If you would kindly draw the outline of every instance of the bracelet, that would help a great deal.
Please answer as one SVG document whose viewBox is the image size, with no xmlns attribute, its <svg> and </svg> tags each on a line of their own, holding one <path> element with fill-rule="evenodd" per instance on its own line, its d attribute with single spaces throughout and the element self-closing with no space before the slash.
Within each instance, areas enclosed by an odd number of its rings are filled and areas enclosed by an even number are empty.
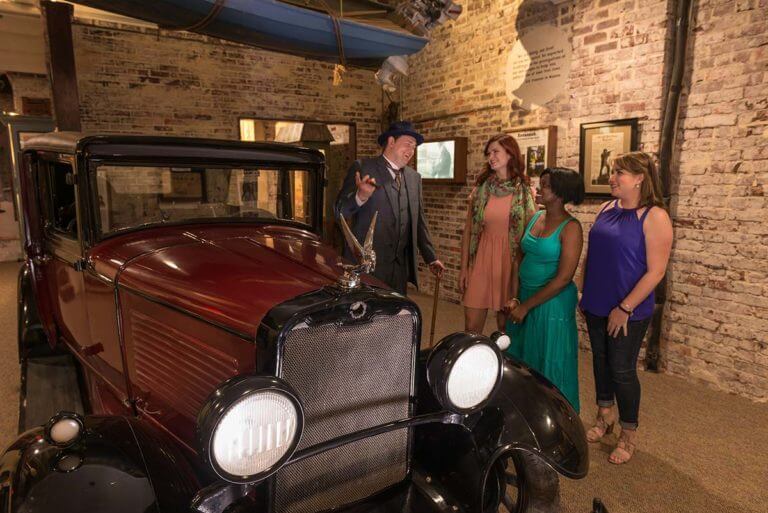
<svg viewBox="0 0 768 513">
<path fill-rule="evenodd" d="M 623 312 L 630 316 L 633 314 L 633 309 L 625 307 L 624 305 L 620 303 L 618 306 L 619 309 Z"/>
<path fill-rule="evenodd" d="M 514 301 L 519 305 L 521 304 L 521 300 L 520 302 L 519 298 L 515 297 L 508 300 L 511 301 L 509 302 Z"/>
</svg>

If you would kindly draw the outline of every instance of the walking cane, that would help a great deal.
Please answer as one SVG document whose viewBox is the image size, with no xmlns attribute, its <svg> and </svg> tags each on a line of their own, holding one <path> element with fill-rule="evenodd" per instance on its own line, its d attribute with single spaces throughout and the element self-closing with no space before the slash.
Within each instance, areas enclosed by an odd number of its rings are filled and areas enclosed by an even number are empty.
<svg viewBox="0 0 768 513">
<path fill-rule="evenodd" d="M 433 346 L 436 318 L 440 286 L 441 278 L 440 273 L 435 276 L 435 284 L 433 304 L 432 318 L 431 323 L 429 344 L 428 348 L 431 348 Z"/>
</svg>

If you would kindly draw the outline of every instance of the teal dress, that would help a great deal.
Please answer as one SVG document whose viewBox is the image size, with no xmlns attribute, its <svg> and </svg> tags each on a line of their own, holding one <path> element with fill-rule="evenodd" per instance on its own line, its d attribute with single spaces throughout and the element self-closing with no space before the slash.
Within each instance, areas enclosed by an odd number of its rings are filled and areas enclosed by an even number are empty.
<svg viewBox="0 0 768 513">
<path fill-rule="evenodd" d="M 556 295 L 544 303 L 531 309 L 520 325 L 507 322 L 507 331 L 513 341 L 507 351 L 509 355 L 526 363 L 550 380 L 564 395 L 578 413 L 579 409 L 578 376 L 578 335 L 575 314 L 578 296 L 576 285 L 572 281 Z M 572 217 L 563 222 L 550 236 L 541 238 L 533 236 L 530 231 L 543 211 L 538 211 L 527 226 L 521 242 L 524 255 L 519 272 L 519 300 L 524 301 L 533 295 L 555 277 L 558 268 L 561 250 L 560 233 Z"/>
</svg>

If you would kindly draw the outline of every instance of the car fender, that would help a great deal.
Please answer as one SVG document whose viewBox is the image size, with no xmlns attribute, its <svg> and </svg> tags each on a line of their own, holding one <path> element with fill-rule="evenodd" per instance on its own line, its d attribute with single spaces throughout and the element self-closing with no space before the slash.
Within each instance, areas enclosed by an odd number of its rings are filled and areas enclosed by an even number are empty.
<svg viewBox="0 0 768 513">
<path fill-rule="evenodd" d="M 567 400 L 554 385 L 538 372 L 518 360 L 504 354 L 501 382 L 491 398 L 481 410 L 465 417 L 461 425 L 471 432 L 475 447 L 485 460 L 498 458 L 506 452 L 517 450 L 530 452 L 540 457 L 559 473 L 569 478 L 578 479 L 586 476 L 588 469 L 588 448 L 584 427 L 579 416 Z M 421 351 L 417 376 L 418 414 L 430 413 L 441 408 L 426 380 L 426 362 L 430 351 Z"/>
<path fill-rule="evenodd" d="M 20 435 L 0 458 L 0 504 L 5 504 L 9 511 L 33 511 L 42 513 L 67 511 L 118 512 L 132 513 L 186 511 L 195 492 L 198 488 L 196 476 L 189 462 L 164 435 L 141 420 L 122 417 L 85 417 L 84 422 L 85 429 L 80 438 L 67 447 L 56 446 L 47 440 L 42 427 L 32 429 Z"/>
<path fill-rule="evenodd" d="M 589 463 L 588 448 L 584 427 L 578 414 L 557 388 L 543 376 L 525 364 L 508 356 L 504 356 L 501 384 L 491 399 L 481 412 L 468 417 L 465 424 L 479 437 L 478 443 L 488 450 L 492 450 L 494 459 L 509 451 L 518 450 L 528 451 L 541 458 L 560 474 L 573 479 L 580 479 L 587 475 Z"/>
</svg>

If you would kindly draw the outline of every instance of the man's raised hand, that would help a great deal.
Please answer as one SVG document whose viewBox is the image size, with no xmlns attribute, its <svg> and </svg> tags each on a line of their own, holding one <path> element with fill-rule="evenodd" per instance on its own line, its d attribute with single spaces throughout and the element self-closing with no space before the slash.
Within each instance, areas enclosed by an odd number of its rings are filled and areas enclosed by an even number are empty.
<svg viewBox="0 0 768 513">
<path fill-rule="evenodd" d="M 357 195 L 360 200 L 364 202 L 368 200 L 375 190 L 377 186 L 375 179 L 369 175 L 365 175 L 365 176 L 361 178 L 359 170 L 355 175 L 355 181 L 357 189 Z"/>
</svg>

